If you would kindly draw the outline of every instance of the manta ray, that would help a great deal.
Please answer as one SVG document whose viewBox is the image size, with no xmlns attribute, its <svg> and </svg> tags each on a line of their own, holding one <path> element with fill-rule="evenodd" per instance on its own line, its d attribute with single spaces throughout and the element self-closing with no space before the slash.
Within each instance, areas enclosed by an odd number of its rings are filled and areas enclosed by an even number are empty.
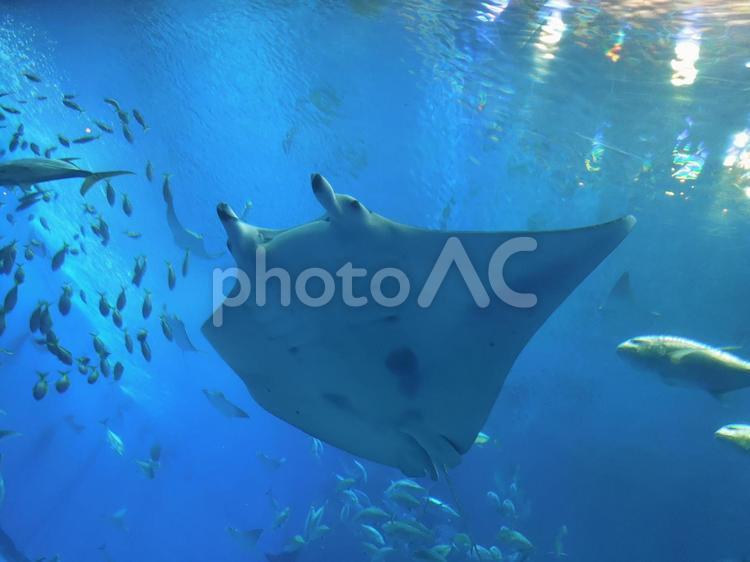
<svg viewBox="0 0 750 562">
<path fill-rule="evenodd" d="M 79 168 L 71 161 L 75 159 L 58 160 L 38 158 L 12 160 L 0 163 L 0 185 L 13 186 L 19 186 L 25 190 L 32 185 L 47 182 L 75 178 L 85 178 L 80 188 L 81 195 L 85 195 L 95 184 L 104 179 L 121 175 L 134 174 L 129 171 L 117 171 L 93 172 Z"/>
<path fill-rule="evenodd" d="M 351 196 L 336 193 L 322 175 L 312 175 L 312 191 L 326 212 L 317 220 L 279 231 L 245 224 L 228 205 L 221 203 L 216 210 L 227 233 L 230 252 L 257 289 L 257 255 L 264 257 L 263 274 L 275 276 L 266 283 L 265 303 L 250 295 L 241 305 L 237 302 L 243 288 L 240 277 L 220 308 L 203 324 L 203 333 L 214 348 L 243 381 L 256 402 L 267 411 L 310 434 L 352 454 L 400 469 L 405 475 L 433 477 L 459 464 L 482 428 L 516 358 L 536 331 L 562 302 L 626 236 L 636 221 L 631 216 L 585 228 L 544 232 L 451 232 L 422 229 L 400 224 L 371 211 Z M 287 273 L 295 290 L 314 267 L 334 274 L 351 265 L 367 272 L 351 280 L 351 292 L 358 297 L 373 297 L 354 306 L 340 295 L 313 306 L 297 297 L 285 302 L 282 278 Z M 499 247 L 522 240 L 524 249 L 505 257 L 498 294 L 525 298 L 474 298 L 493 282 L 488 266 Z M 403 273 L 413 290 L 398 304 L 375 299 L 375 281 L 397 270 Z M 428 282 L 437 270 L 443 279 L 432 299 L 423 299 Z M 461 249 L 447 267 L 438 265 L 446 248 Z M 404 285 L 382 283 L 382 293 L 393 299 Z M 315 293 L 311 285 L 310 295 L 322 296 L 326 289 L 322 279 Z M 467 273 L 466 260 L 473 266 L 476 278 Z M 346 293 L 342 276 L 340 293 Z"/>
<path fill-rule="evenodd" d="M 184 351 L 198 352 L 198 350 L 192 342 L 189 336 L 184 322 L 177 315 L 174 314 L 166 316 L 166 321 L 173 335 L 174 341 L 177 346 Z"/>
<path fill-rule="evenodd" d="M 203 235 L 190 230 L 184 227 L 177 216 L 174 206 L 174 199 L 171 189 L 168 184 L 164 185 L 163 197 L 167 206 L 166 216 L 168 225 L 172 233 L 175 244 L 180 248 L 188 251 L 193 255 L 197 256 L 204 259 L 214 259 L 221 256 L 223 253 L 212 254 L 206 249 Z"/>
</svg>

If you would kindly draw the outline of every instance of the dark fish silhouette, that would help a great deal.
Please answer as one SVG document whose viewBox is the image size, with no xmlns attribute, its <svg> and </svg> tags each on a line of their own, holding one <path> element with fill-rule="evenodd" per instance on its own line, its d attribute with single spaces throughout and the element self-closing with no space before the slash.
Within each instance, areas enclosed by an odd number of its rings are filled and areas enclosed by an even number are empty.
<svg viewBox="0 0 750 562">
<path fill-rule="evenodd" d="M 38 158 L 20 159 L 0 163 L 0 185 L 15 186 L 27 186 L 52 181 L 76 178 L 85 178 L 80 189 L 81 195 L 85 195 L 93 185 L 104 179 L 120 175 L 133 174 L 129 171 L 115 171 L 93 172 L 79 168 L 69 161 L 65 160 L 55 160 Z"/>
<path fill-rule="evenodd" d="M 179 220 L 174 209 L 174 201 L 167 174 L 165 178 L 163 186 L 163 196 L 167 206 L 167 221 L 176 245 L 184 250 L 188 250 L 192 254 L 205 259 L 215 259 L 224 253 L 210 254 L 206 248 L 203 236 L 184 227 Z"/>
</svg>

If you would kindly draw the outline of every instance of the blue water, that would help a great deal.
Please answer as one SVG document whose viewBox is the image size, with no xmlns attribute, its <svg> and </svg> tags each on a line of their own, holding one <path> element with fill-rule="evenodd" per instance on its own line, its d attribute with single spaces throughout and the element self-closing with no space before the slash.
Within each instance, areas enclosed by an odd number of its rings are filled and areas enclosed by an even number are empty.
<svg viewBox="0 0 750 562">
<path fill-rule="evenodd" d="M 750 11 L 743 2 L 657 2 L 644 11 L 638 2 L 397 2 L 239 2 L 82 2 L 64 4 L 3 2 L 0 17 L 0 91 L 12 92 L 0 101 L 22 111 L 0 122 L 1 163 L 31 151 L 6 151 L 18 123 L 43 148 L 86 134 L 94 119 L 118 125 L 105 96 L 142 112 L 151 128 L 146 133 L 132 120 L 133 145 L 118 132 L 55 154 L 80 157 L 79 166 L 93 170 L 132 169 L 138 175 L 113 179 L 119 202 L 111 209 L 98 186 L 87 197 L 109 224 L 113 240 L 104 248 L 87 230 L 86 255 L 68 256 L 60 271 L 51 272 L 48 257 L 96 219 L 82 212 L 77 179 L 49 185 L 59 196 L 0 224 L 0 246 L 16 238 L 26 274 L 16 309 L 7 314 L 0 347 L 17 351 L 0 357 L 0 426 L 23 434 L 0 441 L 6 497 L 0 508 L 0 526 L 30 560 L 58 555 L 62 561 L 207 561 L 264 560 L 300 533 L 310 506 L 324 506 L 328 534 L 299 551 L 299 561 L 368 560 L 355 525 L 339 516 L 344 503 L 334 477 L 354 471 L 353 457 L 326 444 L 316 457 L 310 437 L 265 412 L 252 401 L 243 384 L 199 333 L 211 310 L 211 268 L 234 265 L 228 253 L 213 262 L 192 258 L 188 277 L 178 274 L 184 251 L 175 246 L 163 215 L 162 174 L 169 173 L 180 221 L 204 235 L 210 251 L 223 252 L 227 239 L 213 209 L 222 200 L 239 209 L 252 200 L 248 221 L 268 227 L 290 227 L 320 216 L 319 204 L 309 194 L 309 174 L 315 170 L 377 212 L 405 224 L 455 230 L 538 230 L 588 225 L 631 213 L 640 221 L 631 235 L 568 299 L 533 338 L 514 366 L 485 428 L 492 442 L 471 450 L 447 482 L 422 482 L 433 495 L 464 509 L 464 519 L 450 523 L 419 517 L 439 529 L 444 543 L 461 531 L 486 548 L 497 543 L 508 559 L 521 559 L 495 538 L 502 524 L 517 529 L 537 546 L 528 560 L 548 560 L 557 531 L 566 524 L 565 550 L 572 561 L 737 561 L 750 554 L 750 457 L 712 437 L 725 423 L 750 422 L 750 397 L 740 391 L 724 404 L 701 392 L 669 387 L 618 359 L 613 349 L 624 339 L 649 332 L 686 336 L 718 346 L 747 346 L 750 194 L 750 146 L 741 134 L 750 126 Z M 126 366 L 121 383 L 104 378 L 90 386 L 74 371 L 69 392 L 32 399 L 35 371 L 50 371 L 53 382 L 62 364 L 32 345 L 27 319 L 40 299 L 55 304 L 66 281 L 75 288 L 71 315 L 56 320 L 54 328 L 74 354 L 91 353 L 91 332 L 98 333 Z M 123 319 L 131 334 L 148 328 L 153 361 L 122 351 L 122 334 L 96 310 L 99 290 L 113 303 L 121 285 L 129 285 L 134 258 L 148 255 L 145 286 L 153 291 L 154 312 L 147 322 L 139 315 L 143 290 L 130 286 Z M 163 308 L 180 315 L 200 352 L 186 354 L 162 336 L 158 318 Z M 359 487 L 377 504 L 398 471 L 363 460 L 370 479 Z M 636 305 L 608 312 L 604 304 L 613 285 L 624 271 L 629 271 Z M 219 390 L 251 416 L 227 420 L 206 399 L 201 389 Z M 148 480 L 136 464 L 156 442 L 163 448 L 157 478 Z M 501 516 L 487 498 L 487 491 L 515 499 L 517 519 Z M 225 529 L 265 529 L 256 548 L 244 548 Z M 32 238 L 43 241 L 49 255 L 25 263 L 22 246 Z M 289 521 L 277 530 L 269 493 L 292 511 Z M 125 442 L 122 457 L 109 447 L 102 420 Z M 165 259 L 178 269 L 177 288 L 167 290 Z M 131 219 L 120 212 L 119 196 L 126 191 L 134 205 Z M 277 471 L 258 460 L 257 452 L 286 460 Z M 80 115 L 59 102 L 69 92 L 86 111 Z M 13 213 L 17 193 L 6 190 L 1 214 Z M 152 184 L 143 175 L 148 159 L 156 172 Z M 414 559 L 403 549 L 386 560 Z M 31 83 L 22 71 L 37 73 L 44 82 Z M 137 241 L 122 235 L 127 229 L 143 233 Z M 12 277 L 2 277 L 0 291 L 11 289 Z M 125 507 L 124 526 L 111 518 Z M 72 414 L 81 432 L 64 419 Z"/>
</svg>

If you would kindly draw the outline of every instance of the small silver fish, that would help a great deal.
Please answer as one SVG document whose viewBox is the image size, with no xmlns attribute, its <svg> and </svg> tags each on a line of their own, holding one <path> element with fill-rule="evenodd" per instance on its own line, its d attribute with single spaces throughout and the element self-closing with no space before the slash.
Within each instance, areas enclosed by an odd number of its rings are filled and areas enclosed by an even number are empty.
<svg viewBox="0 0 750 562">
<path fill-rule="evenodd" d="M 249 418 L 248 414 L 243 410 L 228 400 L 222 392 L 203 389 L 203 392 L 211 404 L 216 409 L 222 414 L 227 417 Z"/>
<path fill-rule="evenodd" d="M 149 128 L 145 121 L 144 117 L 142 115 L 137 109 L 133 109 L 132 113 L 135 119 L 142 128 L 144 132 L 148 130 Z"/>
<path fill-rule="evenodd" d="M 114 133 L 114 129 L 110 126 L 105 123 L 101 122 L 102 121 L 95 120 L 95 123 L 99 129 L 106 133 L 110 134 Z"/>
<path fill-rule="evenodd" d="M 131 144 L 135 143 L 134 142 L 134 138 L 130 130 L 127 125 L 123 125 L 122 127 L 122 131 L 124 138 Z"/>
<path fill-rule="evenodd" d="M 75 102 L 70 98 L 64 98 L 62 102 L 65 106 L 71 109 L 80 113 L 82 113 L 83 109 Z"/>
<path fill-rule="evenodd" d="M 25 71 L 21 74 L 30 81 L 33 82 L 37 83 L 41 83 L 42 79 L 37 75 L 33 73 L 26 71 Z"/>
</svg>

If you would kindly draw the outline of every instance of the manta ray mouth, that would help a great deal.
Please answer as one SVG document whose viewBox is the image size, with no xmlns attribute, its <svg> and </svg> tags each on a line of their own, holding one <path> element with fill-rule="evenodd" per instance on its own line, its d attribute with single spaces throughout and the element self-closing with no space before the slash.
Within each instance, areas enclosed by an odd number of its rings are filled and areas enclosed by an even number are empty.
<svg viewBox="0 0 750 562">
<path fill-rule="evenodd" d="M 229 205 L 225 203 L 220 203 L 217 207 L 217 213 L 219 218 L 222 222 L 235 221 L 239 220 L 239 217 L 237 215 Z"/>
</svg>

